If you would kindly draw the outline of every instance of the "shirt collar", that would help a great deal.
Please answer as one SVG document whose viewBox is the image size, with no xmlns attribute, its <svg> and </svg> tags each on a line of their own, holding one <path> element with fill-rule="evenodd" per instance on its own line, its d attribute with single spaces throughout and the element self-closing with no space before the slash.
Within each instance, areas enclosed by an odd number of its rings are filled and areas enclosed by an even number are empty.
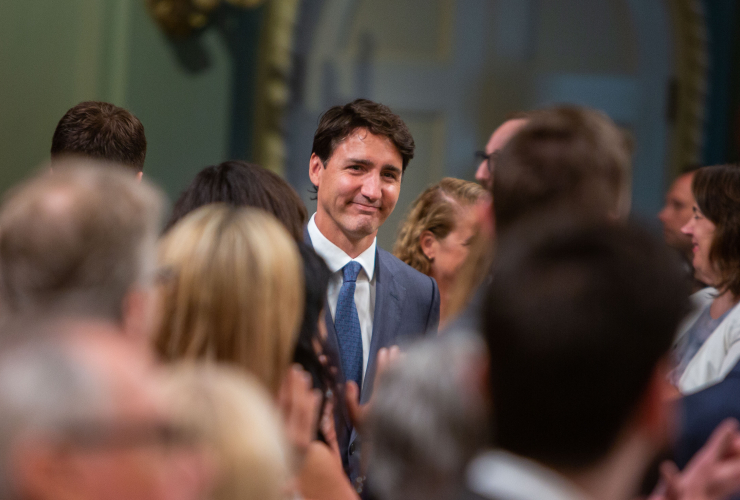
<svg viewBox="0 0 740 500">
<path fill-rule="evenodd" d="M 374 238 L 372 243 L 367 249 L 354 259 L 324 236 L 318 228 L 315 222 L 315 212 L 308 223 L 307 228 L 314 249 L 324 260 L 332 273 L 339 271 L 348 263 L 353 260 L 361 264 L 369 280 L 373 279 L 375 264 L 375 258 L 377 242 L 377 238 Z"/>
<path fill-rule="evenodd" d="M 535 498 L 543 500 L 587 500 L 587 496 L 565 478 L 554 471 L 533 461 L 502 450 L 496 450 L 483 453 L 473 460 L 467 471 L 467 479 L 469 488 L 480 495 L 496 498 L 522 500 Z"/>
</svg>

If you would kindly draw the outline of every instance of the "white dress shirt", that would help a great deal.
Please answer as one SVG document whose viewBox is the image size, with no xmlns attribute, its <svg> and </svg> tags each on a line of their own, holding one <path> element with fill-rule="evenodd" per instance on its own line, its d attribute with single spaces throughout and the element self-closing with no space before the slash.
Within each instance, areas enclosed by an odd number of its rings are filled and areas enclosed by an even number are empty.
<svg viewBox="0 0 740 500">
<path fill-rule="evenodd" d="M 340 289 L 343 283 L 343 275 L 342 268 L 348 263 L 353 260 L 359 263 L 362 268 L 357 278 L 354 298 L 358 314 L 362 338 L 363 356 L 363 382 L 368 363 L 374 316 L 376 291 L 375 263 L 377 238 L 375 238 L 369 248 L 354 259 L 325 237 L 316 226 L 314 214 L 308 223 L 307 228 L 313 247 L 317 254 L 323 258 L 332 274 L 328 285 L 327 296 L 332 319 L 334 321 Z"/>
<path fill-rule="evenodd" d="M 501 450 L 484 452 L 473 460 L 467 470 L 467 484 L 469 489 L 483 497 L 505 500 L 587 500 L 586 495 L 565 478 L 554 471 L 526 458 Z"/>
</svg>

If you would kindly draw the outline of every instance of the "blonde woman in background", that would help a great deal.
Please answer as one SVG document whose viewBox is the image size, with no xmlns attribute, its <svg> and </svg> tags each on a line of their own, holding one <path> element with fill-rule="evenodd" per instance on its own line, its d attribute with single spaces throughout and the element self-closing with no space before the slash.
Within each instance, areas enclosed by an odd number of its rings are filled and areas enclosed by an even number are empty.
<svg viewBox="0 0 740 500">
<path fill-rule="evenodd" d="M 437 282 L 440 293 L 440 328 L 444 325 L 450 316 L 449 306 L 456 279 L 461 267 L 468 255 L 470 246 L 478 231 L 477 217 L 473 206 L 487 195 L 485 189 L 475 183 L 453 178 L 444 178 L 441 182 L 428 188 L 415 200 L 405 221 L 402 225 L 394 249 L 394 254 L 403 261 L 423 273 L 434 278 Z"/>
<path fill-rule="evenodd" d="M 165 372 L 165 390 L 174 418 L 186 428 L 196 431 L 211 452 L 214 459 L 215 473 L 214 489 L 210 498 L 214 500 L 285 500 L 289 498 L 290 484 L 289 449 L 286 443 L 277 412 L 270 400 L 269 394 L 254 377 L 236 369 L 201 363 L 180 363 Z"/>
<path fill-rule="evenodd" d="M 204 359 L 234 364 L 254 374 L 276 398 L 290 364 L 303 312 L 304 293 L 303 270 L 296 244 L 287 231 L 274 217 L 258 209 L 213 204 L 204 206 L 190 213 L 164 235 L 160 245 L 159 264 L 167 278 L 161 287 L 161 319 L 155 338 L 156 350 L 165 361 L 184 359 Z"/>
</svg>

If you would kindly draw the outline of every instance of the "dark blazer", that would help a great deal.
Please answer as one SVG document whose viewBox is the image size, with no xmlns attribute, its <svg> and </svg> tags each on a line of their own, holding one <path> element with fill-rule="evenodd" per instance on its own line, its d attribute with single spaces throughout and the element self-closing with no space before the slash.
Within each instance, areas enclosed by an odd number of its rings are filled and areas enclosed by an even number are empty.
<svg viewBox="0 0 740 500">
<path fill-rule="evenodd" d="M 740 362 L 726 375 L 724 380 L 703 390 L 684 397 L 680 402 L 680 425 L 679 436 L 675 450 L 675 462 L 682 469 L 690 459 L 705 443 L 716 427 L 726 418 L 733 417 L 740 420 Z"/>
<path fill-rule="evenodd" d="M 436 332 L 438 327 L 440 295 L 435 280 L 412 268 L 385 250 L 376 247 L 375 284 L 375 309 L 373 319 L 373 329 L 367 368 L 361 393 L 361 403 L 367 403 L 372 393 L 376 369 L 376 356 L 380 348 L 404 344 L 429 332 Z M 344 466 L 354 485 L 359 473 L 359 438 L 343 412 L 338 411 L 336 420 L 338 441 Z M 325 317 L 328 335 L 326 347 L 338 355 L 334 357 L 341 363 L 337 337 L 330 311 L 327 309 Z M 308 231 L 304 229 L 304 241 L 308 244 L 312 244 Z M 344 384 L 344 376 L 340 366 L 338 380 L 339 384 Z"/>
</svg>

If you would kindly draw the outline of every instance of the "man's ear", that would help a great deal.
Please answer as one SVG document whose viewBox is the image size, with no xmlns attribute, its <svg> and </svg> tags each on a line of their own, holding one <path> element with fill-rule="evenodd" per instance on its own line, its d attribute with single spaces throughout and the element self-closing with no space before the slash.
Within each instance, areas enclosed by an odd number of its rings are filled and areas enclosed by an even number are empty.
<svg viewBox="0 0 740 500">
<path fill-rule="evenodd" d="M 476 202 L 473 208 L 476 214 L 476 218 L 480 231 L 484 234 L 487 239 L 493 239 L 495 232 L 495 222 L 492 199 L 490 195 L 486 193 L 478 202 Z"/>
<path fill-rule="evenodd" d="M 636 416 L 636 422 L 643 434 L 656 441 L 657 446 L 662 446 L 667 443 L 672 433 L 674 408 L 675 402 L 681 396 L 669 380 L 670 363 L 665 356 L 656 366 L 641 399 Z"/>
<path fill-rule="evenodd" d="M 141 182 L 143 177 L 143 171 L 139 171 L 136 175 L 136 180 L 139 182 Z"/>
<path fill-rule="evenodd" d="M 309 164 L 309 176 L 312 183 L 318 189 L 320 185 L 320 180 L 322 175 L 325 168 L 324 164 L 320 158 L 314 153 L 312 153 Z"/>
<path fill-rule="evenodd" d="M 433 261 L 436 256 L 438 243 L 437 239 L 431 231 L 425 229 L 421 234 L 419 238 L 420 242 L 420 246 L 422 251 L 429 261 Z"/>
</svg>

